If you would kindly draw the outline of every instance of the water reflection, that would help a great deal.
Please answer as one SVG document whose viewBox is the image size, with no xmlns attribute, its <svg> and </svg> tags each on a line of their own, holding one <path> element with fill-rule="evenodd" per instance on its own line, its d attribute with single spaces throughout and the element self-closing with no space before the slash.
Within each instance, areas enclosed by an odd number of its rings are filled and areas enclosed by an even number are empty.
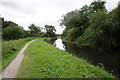
<svg viewBox="0 0 120 80">
<path fill-rule="evenodd" d="M 53 45 L 54 45 L 58 48 L 62 50 L 65 50 L 65 47 L 63 43 L 62 42 L 61 38 L 60 38 L 56 40 Z"/>
<path fill-rule="evenodd" d="M 52 39 L 45 39 L 43 40 L 52 45 L 54 44 L 55 46 L 54 42 L 58 39 L 56 38 Z"/>
<path fill-rule="evenodd" d="M 120 56 L 119 53 L 120 51 L 116 51 L 102 52 L 95 50 L 89 47 L 80 47 L 79 45 L 72 43 L 67 42 L 63 42 L 63 43 L 66 47 L 66 51 L 75 55 L 79 57 L 81 57 L 88 60 L 90 62 L 95 65 L 99 65 L 97 64 L 102 63 L 104 66 L 105 70 L 106 70 L 110 73 L 116 75 L 118 77 L 120 77 L 120 65 L 119 60 Z"/>
<path fill-rule="evenodd" d="M 63 40 L 60 38 L 58 39 L 54 39 L 54 40 L 52 39 L 47 42 L 53 45 L 62 50 L 66 50 L 68 52 L 77 56 L 78 57 L 80 57 L 86 59 L 90 62 L 95 65 L 99 65 L 97 64 L 102 63 L 104 66 L 105 70 L 106 70 L 112 74 L 117 75 L 115 76 L 120 77 L 120 65 L 119 61 L 120 55 L 119 56 L 120 51 L 113 51 L 101 52 L 93 49 L 89 47 L 81 47 L 78 45 L 73 43 L 61 41 Z"/>
</svg>

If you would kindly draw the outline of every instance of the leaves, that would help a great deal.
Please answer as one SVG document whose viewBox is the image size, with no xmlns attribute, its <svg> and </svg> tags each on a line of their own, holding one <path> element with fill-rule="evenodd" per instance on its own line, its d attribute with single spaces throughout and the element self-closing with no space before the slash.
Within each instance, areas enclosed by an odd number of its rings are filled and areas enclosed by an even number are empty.
<svg viewBox="0 0 120 80">
<path fill-rule="evenodd" d="M 39 27 L 38 27 L 33 24 L 32 24 L 28 27 L 31 32 L 31 37 L 36 37 L 40 36 L 41 31 Z"/>
<path fill-rule="evenodd" d="M 47 33 L 46 36 L 49 37 L 54 37 L 55 35 L 56 30 L 54 26 L 50 25 L 45 25 L 45 29 Z"/>
</svg>

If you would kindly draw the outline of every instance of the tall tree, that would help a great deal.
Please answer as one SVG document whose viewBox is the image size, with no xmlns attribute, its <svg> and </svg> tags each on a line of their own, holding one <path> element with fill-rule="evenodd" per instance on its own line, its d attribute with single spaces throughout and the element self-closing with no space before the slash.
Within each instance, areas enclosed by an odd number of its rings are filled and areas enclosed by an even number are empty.
<svg viewBox="0 0 120 80">
<path fill-rule="evenodd" d="M 106 2 L 102 0 L 96 0 L 94 1 L 90 4 L 89 9 L 91 13 L 95 13 L 99 10 L 106 10 L 105 5 Z"/>
<path fill-rule="evenodd" d="M 14 27 L 15 26 L 19 26 L 19 25 L 11 21 L 3 21 L 3 25 L 2 29 L 9 27 L 9 26 Z"/>
<path fill-rule="evenodd" d="M 31 37 L 38 37 L 39 36 L 41 32 L 40 28 L 36 26 L 33 24 L 32 24 L 28 27 L 31 32 Z"/>
<path fill-rule="evenodd" d="M 50 25 L 45 25 L 45 29 L 47 33 L 46 36 L 50 37 L 54 37 L 55 35 L 56 30 L 54 26 Z"/>
<path fill-rule="evenodd" d="M 2 36 L 4 40 L 8 40 L 15 39 L 23 38 L 25 36 L 24 29 L 17 24 L 11 21 L 3 21 L 2 31 L 3 29 L 2 34 Z"/>
<path fill-rule="evenodd" d="M 24 31 L 21 27 L 17 26 L 12 27 L 10 26 L 8 27 L 3 29 L 3 33 L 2 36 L 3 34 L 3 39 L 8 40 L 14 39 L 12 40 L 22 38 L 24 37 Z"/>
<path fill-rule="evenodd" d="M 59 21 L 61 21 L 60 24 L 61 26 L 65 26 L 66 27 L 64 32 L 65 34 L 66 36 L 67 34 L 67 33 L 70 29 L 76 27 L 80 27 L 77 29 L 80 29 L 82 33 L 83 28 L 88 26 L 88 17 L 78 10 L 73 10 L 75 11 L 72 11 L 63 16 L 61 20 Z"/>
</svg>

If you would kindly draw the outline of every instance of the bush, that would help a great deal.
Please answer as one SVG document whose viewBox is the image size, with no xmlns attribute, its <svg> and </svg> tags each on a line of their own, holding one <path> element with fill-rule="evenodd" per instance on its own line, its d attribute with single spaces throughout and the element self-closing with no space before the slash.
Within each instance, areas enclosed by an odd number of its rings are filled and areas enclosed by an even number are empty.
<svg viewBox="0 0 120 80">
<path fill-rule="evenodd" d="M 33 39 L 34 38 L 24 38 L 26 39 L 13 40 L 7 41 L 3 41 L 2 46 L 2 57 L 4 58 L 8 57 L 13 54 L 15 53 L 13 52 L 19 50 L 19 49 L 21 46 L 22 45 L 29 41 Z"/>
<path fill-rule="evenodd" d="M 34 38 L 24 38 L 26 39 L 13 40 L 7 41 L 3 41 L 2 44 L 2 68 L 3 70 L 6 66 L 7 68 L 8 63 L 9 65 L 10 63 L 15 57 L 21 49 L 23 47 L 24 47 L 25 44 L 33 39 L 36 39 Z"/>
<path fill-rule="evenodd" d="M 68 33 L 68 39 L 72 41 L 76 40 L 76 38 L 80 36 L 82 31 L 81 32 L 79 27 L 75 28 L 71 28 L 68 32 L 67 35 Z"/>
<path fill-rule="evenodd" d="M 3 29 L 3 39 L 8 40 L 12 40 L 13 38 L 13 40 L 17 39 L 25 37 L 24 36 L 24 32 L 22 28 L 18 26 L 13 26 L 15 27 L 10 26 L 8 27 Z"/>
</svg>

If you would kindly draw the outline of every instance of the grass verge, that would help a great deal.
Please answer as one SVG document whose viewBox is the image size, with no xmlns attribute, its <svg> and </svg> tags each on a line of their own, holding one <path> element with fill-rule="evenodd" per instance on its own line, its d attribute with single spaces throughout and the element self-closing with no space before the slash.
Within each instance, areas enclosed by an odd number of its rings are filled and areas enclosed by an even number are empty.
<svg viewBox="0 0 120 80">
<path fill-rule="evenodd" d="M 78 58 L 64 51 L 60 50 L 54 46 L 47 43 L 42 40 L 44 39 L 39 39 L 29 45 L 27 49 L 25 50 L 24 54 L 25 56 L 22 62 L 18 72 L 16 76 L 18 78 L 116 78 L 112 75 L 111 75 L 108 73 L 103 69 L 99 67 L 95 66 L 92 65 L 85 60 L 80 58 Z"/>
<path fill-rule="evenodd" d="M 26 44 L 30 41 L 34 39 L 35 38 L 24 38 L 26 39 L 13 40 L 7 41 L 3 41 L 2 44 L 2 70 L 4 70 L 16 56 L 19 52 L 25 45 Z"/>
</svg>

